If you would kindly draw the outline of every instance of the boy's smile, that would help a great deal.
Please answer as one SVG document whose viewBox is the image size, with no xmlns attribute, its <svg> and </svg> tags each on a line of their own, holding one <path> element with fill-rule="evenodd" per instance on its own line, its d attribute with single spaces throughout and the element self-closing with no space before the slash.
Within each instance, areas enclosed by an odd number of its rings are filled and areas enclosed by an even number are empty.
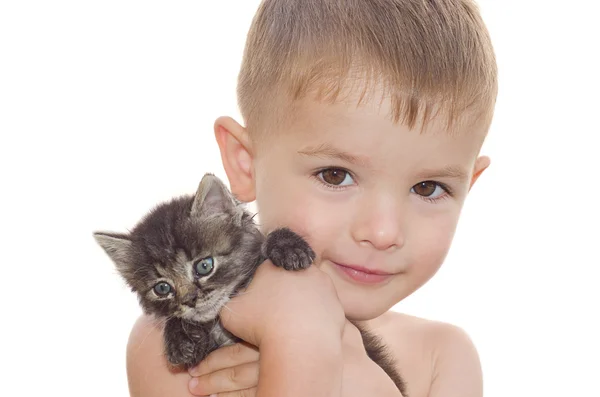
<svg viewBox="0 0 600 397">
<path fill-rule="evenodd" d="M 347 276 L 351 280 L 361 283 L 368 284 L 381 284 L 390 280 L 396 273 L 388 272 L 372 268 L 368 268 L 358 265 L 341 264 L 339 263 L 331 262 L 332 265 L 343 274 Z"/>
<path fill-rule="evenodd" d="M 349 319 L 364 320 L 377 317 L 417 289 L 436 273 L 448 252 L 462 206 L 471 184 L 490 162 L 486 157 L 477 158 L 485 133 L 485 126 L 470 125 L 454 135 L 440 129 L 440 124 L 434 119 L 423 133 L 392 122 L 387 116 L 389 110 L 384 102 L 381 107 L 367 103 L 358 107 L 345 103 L 329 104 L 304 99 L 296 108 L 293 120 L 280 130 L 268 133 L 248 152 L 225 147 L 244 142 L 246 131 L 231 119 L 217 120 L 216 131 L 232 190 L 242 200 L 257 200 L 260 226 L 267 232 L 279 226 L 286 226 L 306 237 L 317 254 L 317 265 L 332 278 Z"/>
</svg>

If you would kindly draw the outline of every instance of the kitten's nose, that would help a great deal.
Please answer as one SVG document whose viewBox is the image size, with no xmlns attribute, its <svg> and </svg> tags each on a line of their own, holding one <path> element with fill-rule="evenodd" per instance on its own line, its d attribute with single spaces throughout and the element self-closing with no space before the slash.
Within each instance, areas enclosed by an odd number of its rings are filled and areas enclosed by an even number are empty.
<svg viewBox="0 0 600 397">
<path fill-rule="evenodd" d="M 182 299 L 182 304 L 184 304 L 190 307 L 195 307 L 197 300 L 197 293 L 195 290 L 194 292 L 190 292 L 184 295 Z"/>
</svg>

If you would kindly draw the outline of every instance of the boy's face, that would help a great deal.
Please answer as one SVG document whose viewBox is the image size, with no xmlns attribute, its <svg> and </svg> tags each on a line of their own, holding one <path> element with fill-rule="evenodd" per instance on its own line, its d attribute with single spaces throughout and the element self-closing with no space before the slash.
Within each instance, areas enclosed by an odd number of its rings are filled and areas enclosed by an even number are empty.
<svg viewBox="0 0 600 397">
<path fill-rule="evenodd" d="M 245 152 L 239 142 L 247 142 L 244 129 L 230 119 L 216 125 L 216 132 L 232 191 L 246 201 L 256 198 L 261 228 L 266 232 L 285 225 L 306 238 L 317 254 L 317 265 L 332 278 L 348 318 L 358 320 L 370 319 L 380 315 L 417 289 L 436 273 L 448 252 L 465 198 L 472 183 L 490 163 L 486 157 L 477 158 L 485 133 L 481 126 L 473 126 L 451 136 L 432 123 L 424 133 L 391 122 L 387 116 L 390 108 L 365 105 L 358 107 L 342 103 L 332 105 L 306 100 L 298 108 L 295 118 L 286 129 L 270 136 L 254 150 L 255 156 Z"/>
</svg>

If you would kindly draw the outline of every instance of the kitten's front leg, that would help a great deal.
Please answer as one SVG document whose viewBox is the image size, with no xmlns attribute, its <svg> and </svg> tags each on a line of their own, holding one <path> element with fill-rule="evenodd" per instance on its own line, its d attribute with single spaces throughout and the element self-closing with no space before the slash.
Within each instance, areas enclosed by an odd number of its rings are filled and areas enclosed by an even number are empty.
<svg viewBox="0 0 600 397">
<path fill-rule="evenodd" d="M 198 351 L 202 349 L 202 341 L 207 339 L 199 336 L 196 338 L 191 338 L 197 335 L 191 335 L 185 330 L 185 325 L 181 319 L 177 318 L 171 318 L 166 322 L 163 334 L 165 349 L 165 354 L 168 361 L 173 367 L 188 369 L 196 365 L 203 357 L 199 357 Z"/>
<path fill-rule="evenodd" d="M 264 253 L 270 261 L 277 266 L 289 270 L 300 270 L 308 268 L 314 260 L 316 255 L 307 242 L 299 235 L 287 228 L 281 228 L 275 230 L 268 235 L 264 244 Z"/>
</svg>

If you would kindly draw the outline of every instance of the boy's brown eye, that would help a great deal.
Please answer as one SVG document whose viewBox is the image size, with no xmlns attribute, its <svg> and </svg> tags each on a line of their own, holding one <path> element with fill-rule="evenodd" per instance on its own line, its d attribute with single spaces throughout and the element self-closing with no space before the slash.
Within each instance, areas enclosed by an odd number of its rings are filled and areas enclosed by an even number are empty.
<svg viewBox="0 0 600 397">
<path fill-rule="evenodd" d="M 351 183 L 351 178 L 348 172 L 342 169 L 331 168 L 323 171 L 320 174 L 322 180 L 328 184 L 338 186 L 342 185 L 346 181 L 347 183 L 349 178 Z"/>
<path fill-rule="evenodd" d="M 432 196 L 436 191 L 436 189 L 440 186 L 435 182 L 429 181 L 425 181 L 413 186 L 414 192 L 419 195 L 421 196 L 428 197 Z"/>
</svg>

